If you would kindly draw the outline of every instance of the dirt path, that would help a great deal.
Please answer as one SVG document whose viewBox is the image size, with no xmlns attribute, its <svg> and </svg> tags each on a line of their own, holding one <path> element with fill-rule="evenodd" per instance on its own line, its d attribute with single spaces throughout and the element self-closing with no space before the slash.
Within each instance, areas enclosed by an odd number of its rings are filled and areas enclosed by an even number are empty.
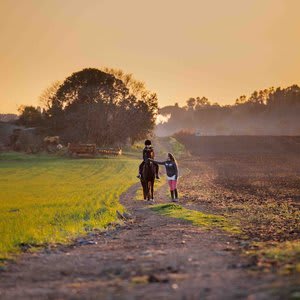
<svg viewBox="0 0 300 300">
<path fill-rule="evenodd" d="M 121 200 L 130 213 L 134 216 L 134 220 L 126 222 L 122 226 L 103 232 L 97 232 L 84 239 L 79 239 L 72 247 L 60 246 L 50 249 L 46 249 L 39 253 L 22 255 L 17 263 L 9 264 L 8 270 L 0 272 L 0 299 L 250 299 L 280 299 L 279 295 L 271 295 L 275 277 L 268 275 L 251 274 L 243 268 L 249 263 L 237 255 L 236 248 L 233 239 L 218 231 L 206 231 L 201 228 L 193 226 L 184 221 L 164 217 L 152 212 L 143 201 L 132 201 L 137 186 L 133 186 L 127 193 L 123 195 Z M 158 202 L 166 202 L 165 189 L 159 193 Z"/>
</svg>

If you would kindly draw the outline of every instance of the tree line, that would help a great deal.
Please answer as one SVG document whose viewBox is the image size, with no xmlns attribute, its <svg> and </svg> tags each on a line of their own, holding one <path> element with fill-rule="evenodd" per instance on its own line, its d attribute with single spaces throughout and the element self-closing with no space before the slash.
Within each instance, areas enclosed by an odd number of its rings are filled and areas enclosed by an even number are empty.
<svg viewBox="0 0 300 300">
<path fill-rule="evenodd" d="M 55 82 L 43 92 L 40 98 L 41 107 L 26 106 L 20 107 L 20 112 L 19 123 L 28 127 L 38 127 L 42 128 L 50 135 L 60 135 L 63 140 L 70 142 L 95 143 L 100 146 L 113 145 L 118 145 L 128 142 L 132 143 L 145 137 L 153 130 L 158 107 L 157 95 L 147 90 L 144 83 L 135 79 L 131 74 L 126 74 L 120 70 L 106 68 L 102 70 L 91 68 L 87 68 L 77 72 L 73 73 L 62 82 Z"/>
<path fill-rule="evenodd" d="M 212 103 L 205 97 L 189 98 L 183 108 L 177 104 L 165 107 L 160 109 L 159 113 L 169 117 L 168 122 L 158 125 L 156 130 L 157 134 L 168 135 L 183 130 L 192 131 L 197 130 L 204 135 L 300 135 L 300 88 L 296 84 L 286 88 L 271 88 L 253 92 L 248 98 L 244 95 L 237 98 L 234 105 L 228 105 L 222 106 L 217 103 Z"/>
</svg>

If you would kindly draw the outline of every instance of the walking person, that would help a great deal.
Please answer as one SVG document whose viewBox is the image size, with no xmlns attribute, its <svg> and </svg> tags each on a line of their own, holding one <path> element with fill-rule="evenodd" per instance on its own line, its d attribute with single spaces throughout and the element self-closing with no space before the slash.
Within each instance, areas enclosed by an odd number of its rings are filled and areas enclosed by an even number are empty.
<svg viewBox="0 0 300 300">
<path fill-rule="evenodd" d="M 178 202 L 177 179 L 178 181 L 178 169 L 176 160 L 172 154 L 170 153 L 168 153 L 167 160 L 162 162 L 156 161 L 152 159 L 148 159 L 151 161 L 158 164 L 163 165 L 165 166 L 167 175 L 168 182 L 170 189 L 171 198 L 173 202 Z"/>
</svg>

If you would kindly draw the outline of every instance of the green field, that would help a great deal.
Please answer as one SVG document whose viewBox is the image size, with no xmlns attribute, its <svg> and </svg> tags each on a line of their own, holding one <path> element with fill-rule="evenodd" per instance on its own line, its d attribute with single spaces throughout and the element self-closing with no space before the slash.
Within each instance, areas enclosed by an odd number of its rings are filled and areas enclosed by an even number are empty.
<svg viewBox="0 0 300 300">
<path fill-rule="evenodd" d="M 116 219 L 116 210 L 123 210 L 118 197 L 137 181 L 136 177 L 138 161 L 133 158 L 71 159 L 47 156 L 32 156 L 21 154 L 8 153 L 0 155 L 0 258 L 4 258 L 19 251 L 21 245 L 25 244 L 36 245 L 59 242 L 67 242 L 71 239 L 94 228 L 102 228 Z"/>
</svg>

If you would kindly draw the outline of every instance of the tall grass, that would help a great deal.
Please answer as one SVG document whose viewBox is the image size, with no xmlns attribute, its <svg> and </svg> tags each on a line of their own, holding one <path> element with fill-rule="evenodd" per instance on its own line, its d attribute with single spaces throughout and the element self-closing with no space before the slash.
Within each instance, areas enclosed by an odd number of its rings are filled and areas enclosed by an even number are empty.
<svg viewBox="0 0 300 300">
<path fill-rule="evenodd" d="M 6 257 L 13 252 L 17 252 L 22 244 L 39 244 L 59 242 L 67 242 L 73 237 L 94 228 L 102 228 L 116 219 L 116 210 L 124 210 L 119 202 L 119 196 L 136 181 L 135 175 L 137 171 L 137 161 L 132 159 L 124 158 L 94 159 L 90 160 L 84 159 L 71 160 L 46 156 L 33 156 L 9 154 L 2 154 L 0 158 L 0 258 Z"/>
</svg>

